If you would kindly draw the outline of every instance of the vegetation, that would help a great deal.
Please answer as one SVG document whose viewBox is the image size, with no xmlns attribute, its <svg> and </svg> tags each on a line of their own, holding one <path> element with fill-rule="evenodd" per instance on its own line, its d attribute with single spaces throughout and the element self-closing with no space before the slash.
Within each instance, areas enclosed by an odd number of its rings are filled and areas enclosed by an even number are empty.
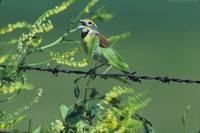
<svg viewBox="0 0 200 133">
<path fill-rule="evenodd" d="M 76 31 L 80 18 L 89 18 L 93 20 L 98 20 L 102 22 L 107 21 L 113 18 L 113 14 L 109 13 L 103 6 L 94 11 L 93 8 L 98 2 L 98 0 L 92 0 L 82 9 L 78 15 L 73 17 L 70 21 L 66 32 L 56 40 L 49 44 L 42 44 L 45 38 L 44 34 L 53 30 L 54 26 L 50 18 L 68 9 L 77 0 L 65 0 L 64 2 L 54 8 L 47 11 L 39 17 L 36 21 L 31 24 L 24 21 L 10 24 L 3 28 L 0 28 L 0 36 L 4 36 L 19 29 L 25 29 L 18 38 L 11 38 L 8 41 L 0 43 L 1 47 L 0 52 L 0 95 L 7 98 L 1 101 L 2 104 L 10 100 L 15 100 L 16 96 L 21 94 L 22 91 L 32 91 L 38 89 L 37 94 L 30 103 L 14 113 L 9 113 L 8 111 L 0 110 L 0 131 L 17 132 L 23 132 L 19 129 L 15 129 L 14 126 L 25 119 L 27 119 L 25 111 L 29 109 L 40 100 L 39 99 L 42 95 L 43 89 L 39 89 L 35 88 L 33 84 L 28 82 L 26 71 L 30 70 L 47 71 L 57 75 L 59 72 L 81 74 L 84 76 L 79 77 L 74 81 L 75 85 L 74 91 L 77 98 L 81 94 L 78 83 L 81 78 L 87 79 L 84 100 L 80 99 L 70 107 L 63 105 L 59 106 L 63 120 L 56 120 L 47 126 L 38 125 L 38 128 L 33 129 L 31 125 L 32 124 L 31 119 L 27 128 L 27 132 L 39 133 L 48 132 L 58 133 L 62 132 L 71 133 L 103 133 L 107 132 L 124 133 L 130 132 L 132 133 L 141 128 L 144 128 L 145 132 L 148 133 L 153 132 L 151 125 L 151 123 L 141 116 L 141 110 L 149 103 L 149 98 L 145 98 L 145 93 L 137 92 L 130 85 L 125 76 L 117 77 L 114 75 L 107 75 L 107 77 L 103 75 L 98 75 L 104 78 L 108 78 L 112 77 L 126 84 L 122 88 L 122 86 L 113 85 L 113 88 L 103 96 L 97 97 L 98 91 L 94 88 L 89 88 L 89 81 L 94 80 L 97 75 L 94 68 L 85 73 L 81 73 L 81 71 L 75 71 L 60 70 L 55 66 L 63 66 L 67 68 L 71 67 L 72 68 L 81 69 L 89 65 L 89 62 L 87 58 L 78 59 L 77 55 L 83 51 L 79 46 L 63 52 L 46 50 L 52 47 L 59 47 L 59 44 L 64 43 L 81 43 L 80 40 L 71 40 L 68 36 Z M 28 59 L 33 53 L 38 54 L 36 53 L 43 52 L 47 54 L 49 58 L 46 60 L 41 62 L 33 63 Z M 131 34 L 125 32 L 121 34 L 112 36 L 108 38 L 110 43 L 114 44 L 130 35 Z M 40 65 L 45 65 L 47 68 L 41 68 Z M 12 50 L 14 46 L 16 50 Z M 131 74 L 126 76 L 131 77 Z"/>
</svg>

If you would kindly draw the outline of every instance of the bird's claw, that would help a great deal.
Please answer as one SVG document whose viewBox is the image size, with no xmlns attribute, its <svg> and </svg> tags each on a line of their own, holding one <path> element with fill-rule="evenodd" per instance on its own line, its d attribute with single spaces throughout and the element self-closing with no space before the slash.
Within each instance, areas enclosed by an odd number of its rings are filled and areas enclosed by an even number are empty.
<svg viewBox="0 0 200 133">
<path fill-rule="evenodd" d="M 59 65 L 57 66 L 56 67 L 52 69 L 52 74 L 56 76 L 58 76 L 59 70 L 58 68 L 61 66 Z"/>
<path fill-rule="evenodd" d="M 87 77 L 88 75 L 91 79 L 95 79 L 96 77 L 96 69 L 95 68 L 91 68 L 87 73 Z"/>
<path fill-rule="evenodd" d="M 137 82 L 141 83 L 141 81 L 136 75 L 136 71 L 132 72 L 127 75 L 127 78 L 135 82 Z"/>
</svg>

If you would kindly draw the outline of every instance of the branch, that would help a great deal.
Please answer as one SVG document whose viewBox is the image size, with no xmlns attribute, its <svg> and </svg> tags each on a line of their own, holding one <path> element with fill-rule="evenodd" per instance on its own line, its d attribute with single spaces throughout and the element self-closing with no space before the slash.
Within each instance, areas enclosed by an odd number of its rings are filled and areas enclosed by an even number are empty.
<svg viewBox="0 0 200 133">
<path fill-rule="evenodd" d="M 104 79 L 117 78 L 125 78 L 131 81 L 137 82 L 141 83 L 143 79 L 144 80 L 154 80 L 159 81 L 163 83 L 168 83 L 173 82 L 178 83 L 195 84 L 200 84 L 200 80 L 183 79 L 167 77 L 168 76 L 139 76 L 134 73 L 127 74 L 113 73 L 101 74 L 103 73 L 97 73 L 93 71 L 91 74 L 91 70 L 87 71 L 73 70 L 61 69 L 54 67 L 56 68 L 49 68 L 35 67 L 25 66 L 21 66 L 18 68 L 19 72 L 34 71 L 47 72 L 51 73 L 55 75 L 58 75 L 59 73 L 70 74 L 82 75 L 89 76 L 93 78 L 97 78 L 96 77 Z M 6 65 L 0 65 L 0 67 L 5 68 L 6 68 Z"/>
</svg>

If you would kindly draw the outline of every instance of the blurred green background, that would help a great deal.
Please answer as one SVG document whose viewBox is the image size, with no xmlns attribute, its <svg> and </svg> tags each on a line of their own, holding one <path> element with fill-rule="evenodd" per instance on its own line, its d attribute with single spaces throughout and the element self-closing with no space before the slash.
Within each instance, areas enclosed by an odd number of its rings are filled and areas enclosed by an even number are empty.
<svg viewBox="0 0 200 133">
<path fill-rule="evenodd" d="M 115 45 L 115 49 L 122 55 L 131 66 L 131 70 L 136 71 L 140 75 L 164 75 L 172 77 L 183 78 L 200 79 L 200 74 L 199 70 L 200 66 L 200 4 L 197 0 L 119 0 L 101 0 L 96 7 L 104 6 L 116 15 L 113 20 L 103 23 L 97 21 L 100 32 L 106 36 L 110 36 L 116 34 L 128 31 L 132 34 L 130 38 Z M 175 83 L 165 84 L 155 81 L 145 81 L 140 84 L 135 82 L 133 85 L 137 90 L 147 92 L 148 96 L 152 98 L 151 102 L 143 111 L 143 115 L 152 122 L 157 133 L 183 133 L 183 127 L 181 123 L 181 118 L 188 104 L 192 106 L 187 123 L 189 133 L 197 133 L 200 128 L 200 105 L 199 101 L 200 95 L 200 85 L 179 84 Z M 60 118 L 59 107 L 62 104 L 71 105 L 77 100 L 74 96 L 73 91 L 74 86 L 73 81 L 77 76 L 73 75 L 66 75 L 60 74 L 57 78 L 50 73 L 28 72 L 30 82 L 34 84 L 36 88 L 44 88 L 43 96 L 38 104 L 36 104 L 27 112 L 32 118 L 33 123 L 35 127 L 41 124 L 49 123 L 54 120 Z M 43 0 L 39 1 L 29 0 L 3 0 L 0 4 L 0 27 L 4 26 L 8 23 L 12 23 L 23 20 L 33 23 L 42 13 L 48 9 L 52 8 L 64 0 Z M 44 44 L 51 42 L 64 33 L 71 17 L 75 15 L 87 4 L 88 0 L 79 0 L 66 11 L 54 17 L 53 22 L 55 25 L 55 30 L 45 35 L 45 40 Z M 16 98 L 16 102 L 10 102 L 9 105 L 1 104 L 1 108 L 13 112 L 18 109 L 29 103 L 36 93 L 36 91 L 24 92 Z M 91 86 L 96 86 L 99 91 L 103 93 L 114 85 L 122 83 L 112 80 L 95 80 Z M 30 60 L 32 62 L 45 59 L 46 55 L 34 55 Z M 76 32 L 72 37 L 74 39 L 79 39 L 80 32 Z M 73 46 L 60 45 L 60 49 L 66 49 Z M 28 122 L 24 122 L 20 127 L 26 128 Z M 7 37 L 16 36 L 12 34 Z M 81 82 L 84 86 L 84 81 Z M 1 37 L 2 40 L 6 38 Z M 54 50 L 60 50 L 58 49 L 51 49 Z"/>
</svg>

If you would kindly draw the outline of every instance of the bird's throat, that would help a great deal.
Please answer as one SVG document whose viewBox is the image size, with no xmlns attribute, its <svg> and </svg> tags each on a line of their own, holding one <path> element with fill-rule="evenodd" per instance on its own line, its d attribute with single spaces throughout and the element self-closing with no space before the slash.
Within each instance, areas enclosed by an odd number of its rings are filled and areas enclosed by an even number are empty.
<svg viewBox="0 0 200 133">
<path fill-rule="evenodd" d="M 89 31 L 89 30 L 85 31 L 82 31 L 81 38 L 83 39 L 88 35 Z"/>
</svg>

